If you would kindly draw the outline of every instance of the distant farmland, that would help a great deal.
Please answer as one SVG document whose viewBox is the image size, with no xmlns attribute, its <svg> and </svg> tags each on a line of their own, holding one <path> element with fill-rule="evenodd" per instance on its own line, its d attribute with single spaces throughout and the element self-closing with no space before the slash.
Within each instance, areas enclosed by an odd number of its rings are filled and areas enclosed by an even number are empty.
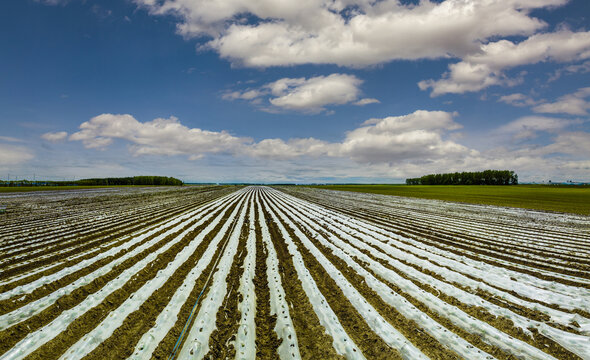
<svg viewBox="0 0 590 360">
<path fill-rule="evenodd" d="M 524 208 L 551 211 L 565 212 L 577 214 L 590 215 L 590 186 L 584 186 L 532 185 L 512 185 L 506 186 L 482 185 L 362 185 L 320 185 L 312 187 L 325 189 L 411 197 L 427 199 L 433 199 L 462 202 L 476 204 L 484 204 Z"/>
<path fill-rule="evenodd" d="M 9 210 L 0 216 L 0 359 L 283 359 L 589 359 L 590 350 L 590 217 L 565 214 L 289 186 L 280 187 L 198 186 L 171 188 L 122 188 L 0 195 L 0 200 Z"/>
</svg>

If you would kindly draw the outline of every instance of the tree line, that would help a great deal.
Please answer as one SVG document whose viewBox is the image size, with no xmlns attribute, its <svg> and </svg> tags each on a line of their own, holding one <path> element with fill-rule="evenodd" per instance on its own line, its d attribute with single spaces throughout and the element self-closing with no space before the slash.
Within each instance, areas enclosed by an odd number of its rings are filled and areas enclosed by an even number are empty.
<svg viewBox="0 0 590 360">
<path fill-rule="evenodd" d="M 152 176 L 135 176 L 133 177 L 111 178 L 101 178 L 83 179 L 77 181 L 78 185 L 88 186 L 103 185 L 166 185 L 179 186 L 184 184 L 181 180 L 172 177 Z"/>
<path fill-rule="evenodd" d="M 24 180 L 12 181 L 0 181 L 0 186 L 83 186 L 108 186 L 112 185 L 116 186 L 129 185 L 153 185 L 178 186 L 183 185 L 182 181 L 173 177 L 153 176 L 136 176 L 132 177 L 120 177 L 84 179 L 72 181 L 45 181 L 41 180 L 37 181 Z"/>
<path fill-rule="evenodd" d="M 506 170 L 487 170 L 480 172 L 461 172 L 437 174 L 431 174 L 416 178 L 410 178 L 406 179 L 406 184 L 409 185 L 514 185 L 518 184 L 518 176 L 514 171 Z"/>
</svg>

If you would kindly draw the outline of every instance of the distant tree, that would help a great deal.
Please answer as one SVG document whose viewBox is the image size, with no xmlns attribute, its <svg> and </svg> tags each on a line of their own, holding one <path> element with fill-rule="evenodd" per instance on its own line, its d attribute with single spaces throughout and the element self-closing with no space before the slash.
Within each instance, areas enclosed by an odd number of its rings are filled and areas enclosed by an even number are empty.
<svg viewBox="0 0 590 360">
<path fill-rule="evenodd" d="M 410 178 L 406 179 L 406 184 L 409 185 L 514 185 L 518 184 L 518 175 L 513 172 L 515 171 L 503 170 L 485 170 L 481 172 L 461 172 L 438 174 L 431 174 L 416 178 Z"/>
</svg>

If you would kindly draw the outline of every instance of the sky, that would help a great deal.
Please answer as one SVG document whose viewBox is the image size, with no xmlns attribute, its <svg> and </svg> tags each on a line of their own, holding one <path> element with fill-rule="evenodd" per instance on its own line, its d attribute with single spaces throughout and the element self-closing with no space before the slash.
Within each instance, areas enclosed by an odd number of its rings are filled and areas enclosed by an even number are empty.
<svg viewBox="0 0 590 360">
<path fill-rule="evenodd" d="M 0 178 L 66 180 L 93 177 L 147 175 L 173 176 L 188 182 L 396 183 L 430 173 L 507 169 L 517 171 L 521 182 L 562 181 L 590 181 L 590 2 L 586 0 L 445 0 L 439 1 L 303 0 L 3 0 L 0 7 Z"/>
</svg>

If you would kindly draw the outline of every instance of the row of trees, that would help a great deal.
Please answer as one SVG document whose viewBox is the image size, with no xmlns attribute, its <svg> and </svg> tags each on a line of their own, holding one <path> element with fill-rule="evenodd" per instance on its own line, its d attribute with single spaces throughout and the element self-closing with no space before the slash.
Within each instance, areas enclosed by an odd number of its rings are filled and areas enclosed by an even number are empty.
<svg viewBox="0 0 590 360">
<path fill-rule="evenodd" d="M 134 177 L 112 178 L 103 178 L 83 179 L 76 182 L 79 185 L 87 186 L 106 185 L 166 185 L 179 186 L 184 184 L 181 180 L 172 177 L 152 176 L 136 176 Z"/>
<path fill-rule="evenodd" d="M 85 179 L 73 181 L 36 181 L 34 182 L 29 180 L 7 181 L 0 181 L 0 186 L 6 187 L 33 186 L 94 186 L 117 185 L 157 185 L 178 186 L 183 185 L 182 181 L 173 177 L 151 176 L 136 176 L 134 177 L 112 178 L 101 178 Z"/>
<path fill-rule="evenodd" d="M 406 179 L 406 184 L 411 185 L 514 185 L 518 184 L 518 175 L 513 172 L 515 171 L 503 170 L 487 170 L 480 172 L 461 172 L 438 174 L 433 174 L 427 175 L 417 178 L 410 178 Z"/>
</svg>

